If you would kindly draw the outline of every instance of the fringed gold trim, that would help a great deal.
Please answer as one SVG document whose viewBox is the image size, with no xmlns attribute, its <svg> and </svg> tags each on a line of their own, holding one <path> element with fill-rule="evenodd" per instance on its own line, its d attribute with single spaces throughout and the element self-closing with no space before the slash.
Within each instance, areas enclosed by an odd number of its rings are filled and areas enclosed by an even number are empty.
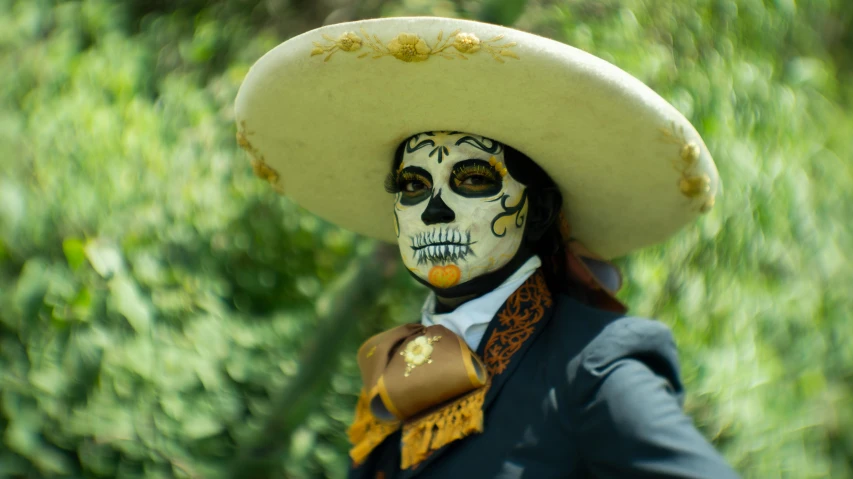
<svg viewBox="0 0 853 479">
<path fill-rule="evenodd" d="M 349 455 L 356 465 L 363 463 L 372 450 L 377 446 L 389 435 L 396 431 L 401 426 L 399 422 L 386 423 L 378 421 L 370 411 L 368 397 L 367 393 L 362 389 L 356 408 L 354 421 L 348 430 L 348 436 L 350 441 L 353 446 L 350 450 Z"/>
<path fill-rule="evenodd" d="M 483 406 L 486 393 L 491 383 L 489 383 L 410 423 L 404 424 L 403 429 L 401 460 L 401 468 L 406 469 L 415 466 L 424 460 L 434 451 L 456 440 L 461 439 L 473 433 L 479 433 L 483 431 Z"/>
</svg>

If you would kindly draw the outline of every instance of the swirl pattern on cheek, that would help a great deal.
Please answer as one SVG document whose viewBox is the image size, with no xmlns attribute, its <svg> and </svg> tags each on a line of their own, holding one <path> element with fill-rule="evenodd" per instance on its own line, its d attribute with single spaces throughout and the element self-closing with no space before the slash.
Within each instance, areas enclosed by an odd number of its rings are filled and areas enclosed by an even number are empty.
<svg viewBox="0 0 853 479">
<path fill-rule="evenodd" d="M 510 197 L 509 195 L 505 194 L 499 198 L 501 202 L 501 206 L 505 211 L 496 215 L 491 224 L 491 230 L 494 235 L 498 237 L 502 237 L 506 235 L 507 229 L 503 224 L 499 225 L 499 221 L 504 218 L 515 216 L 515 223 L 516 227 L 521 228 L 524 224 L 524 215 L 522 214 L 527 201 L 527 189 L 525 188 L 519 201 L 513 206 L 507 206 L 507 201 Z M 496 229 L 497 226 L 503 226 L 502 232 L 498 233 Z M 498 201 L 496 199 L 491 201 Z"/>
</svg>

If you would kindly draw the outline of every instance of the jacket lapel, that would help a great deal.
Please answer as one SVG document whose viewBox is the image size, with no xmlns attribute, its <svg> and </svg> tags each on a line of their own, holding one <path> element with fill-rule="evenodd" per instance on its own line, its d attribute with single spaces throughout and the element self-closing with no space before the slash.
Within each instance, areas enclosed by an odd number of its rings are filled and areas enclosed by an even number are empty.
<svg viewBox="0 0 853 479">
<path fill-rule="evenodd" d="M 492 319 L 478 348 L 477 353 L 484 361 L 491 376 L 491 383 L 484 400 L 483 408 L 485 412 L 516 369 L 526 352 L 552 315 L 553 309 L 553 300 L 545 282 L 543 273 L 539 270 L 511 295 Z M 426 469 L 430 464 L 455 444 L 451 443 L 434 452 L 415 467 L 401 471 L 399 478 L 410 479 Z M 488 415 L 483 428 L 488 429 Z"/>
<path fill-rule="evenodd" d="M 484 337 L 489 339 L 479 344 L 478 353 L 484 360 L 492 379 L 492 384 L 486 395 L 483 408 L 487 409 L 520 363 L 525 354 L 552 315 L 553 309 L 553 300 L 545 282 L 544 275 L 540 270 L 524 283 L 506 302 L 491 322 Z"/>
</svg>

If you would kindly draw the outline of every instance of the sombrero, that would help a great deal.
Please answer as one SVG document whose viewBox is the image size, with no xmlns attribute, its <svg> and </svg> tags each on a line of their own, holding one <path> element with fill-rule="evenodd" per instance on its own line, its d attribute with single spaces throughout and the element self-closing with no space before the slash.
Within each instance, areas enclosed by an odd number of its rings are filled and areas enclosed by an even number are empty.
<svg viewBox="0 0 853 479">
<path fill-rule="evenodd" d="M 603 258 L 612 258 L 663 240 L 712 207 L 721 183 L 712 158 L 698 133 L 676 109 L 640 81 L 606 61 L 562 43 L 506 27 L 450 18 L 417 17 L 375 19 L 325 26 L 290 39 L 264 55 L 249 71 L 236 97 L 237 142 L 252 155 L 255 171 L 307 210 L 353 232 L 396 243 L 392 214 L 392 197 L 382 189 L 398 145 L 409 136 L 426 131 L 453 130 L 481 135 L 514 147 L 538 163 L 560 187 L 564 197 L 564 211 L 576 240 Z"/>
</svg>

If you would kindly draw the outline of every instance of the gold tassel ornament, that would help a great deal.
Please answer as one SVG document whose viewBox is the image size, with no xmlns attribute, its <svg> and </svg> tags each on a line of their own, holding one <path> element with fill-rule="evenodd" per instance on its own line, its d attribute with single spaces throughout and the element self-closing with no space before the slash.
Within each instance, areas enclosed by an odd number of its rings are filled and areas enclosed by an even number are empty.
<svg viewBox="0 0 853 479">
<path fill-rule="evenodd" d="M 433 451 L 453 441 L 483 430 L 483 407 L 486 389 L 490 383 L 487 368 L 480 358 L 469 348 L 463 339 L 441 325 L 425 326 L 414 324 L 407 324 L 379 334 L 367 340 L 359 349 L 358 360 L 364 386 L 359 397 L 354 421 L 348 431 L 351 444 L 350 456 L 356 465 L 363 463 L 371 452 L 390 435 L 403 427 L 401 467 L 406 468 L 416 465 Z"/>
<path fill-rule="evenodd" d="M 486 393 L 490 385 L 490 381 L 485 386 L 475 390 L 455 400 L 403 425 L 403 432 L 401 458 L 402 462 L 401 467 L 405 469 L 415 466 L 427 458 L 431 453 L 452 442 L 474 433 L 479 433 L 483 431 L 483 406 Z"/>
<path fill-rule="evenodd" d="M 400 426 L 400 421 L 390 422 L 382 422 L 375 418 L 370 411 L 368 396 L 363 389 L 360 394 L 356 409 L 354 421 L 348 430 L 348 438 L 353 446 L 350 450 L 349 455 L 356 465 L 364 462 L 371 451 L 377 446 L 389 435 L 396 431 Z"/>
</svg>

